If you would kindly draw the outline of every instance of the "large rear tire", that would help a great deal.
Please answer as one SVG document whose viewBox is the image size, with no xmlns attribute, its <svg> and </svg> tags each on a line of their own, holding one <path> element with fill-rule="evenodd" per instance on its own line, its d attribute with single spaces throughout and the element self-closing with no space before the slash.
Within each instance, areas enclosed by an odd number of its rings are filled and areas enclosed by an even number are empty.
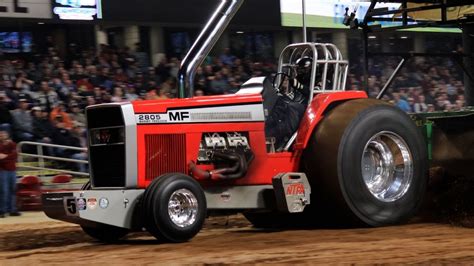
<svg viewBox="0 0 474 266">
<path fill-rule="evenodd" d="M 312 189 L 311 204 L 305 212 L 311 220 L 329 222 L 333 224 L 344 225 L 348 222 L 373 226 L 382 226 L 405 222 L 416 213 L 423 199 L 427 183 L 427 158 L 424 140 L 419 130 L 411 119 L 399 109 L 376 100 L 362 99 L 345 102 L 330 111 L 316 129 L 302 159 L 302 169 L 308 176 Z"/>
<path fill-rule="evenodd" d="M 163 241 L 176 243 L 188 241 L 194 237 L 202 228 L 205 220 L 207 208 L 204 192 L 198 182 L 186 175 L 177 173 L 163 175 L 153 180 L 145 191 L 143 199 L 143 207 L 145 223 L 147 230 L 159 240 Z"/>
</svg>

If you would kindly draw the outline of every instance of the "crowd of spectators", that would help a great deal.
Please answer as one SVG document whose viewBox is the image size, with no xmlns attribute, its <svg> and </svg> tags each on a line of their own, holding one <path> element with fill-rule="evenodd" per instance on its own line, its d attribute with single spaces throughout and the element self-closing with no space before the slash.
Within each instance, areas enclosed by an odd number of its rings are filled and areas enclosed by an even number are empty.
<svg viewBox="0 0 474 266">
<path fill-rule="evenodd" d="M 399 107 L 403 110 L 410 113 L 417 113 L 441 111 L 457 111 L 462 109 L 466 106 L 464 95 L 463 74 L 462 70 L 457 67 L 452 60 L 444 58 L 430 58 L 421 58 L 411 59 L 406 63 L 389 88 L 383 99 L 391 102 Z M 394 58 L 389 59 L 385 58 L 377 58 L 369 63 L 369 74 L 368 85 L 370 97 L 376 97 L 380 92 L 399 62 Z M 362 64 L 357 64 L 352 66 L 348 80 L 348 87 L 353 90 L 363 88 L 364 80 L 361 70 Z"/>
<path fill-rule="evenodd" d="M 0 62 L 0 128 L 11 132 L 15 141 L 36 141 L 71 146 L 86 147 L 84 108 L 90 105 L 104 103 L 140 100 L 165 99 L 176 97 L 177 91 L 177 78 L 180 62 L 179 58 L 164 58 L 155 66 L 149 66 L 142 53 L 133 52 L 129 49 L 115 49 L 103 45 L 100 50 L 90 49 L 68 54 L 65 58 L 60 56 L 54 47 L 49 47 L 47 54 L 22 59 L 3 58 Z M 411 61 L 396 79 L 385 99 L 392 102 L 407 112 L 418 112 L 452 110 L 459 110 L 465 105 L 463 93 L 462 72 L 452 70 L 454 65 L 449 61 L 440 62 L 433 59 Z M 197 96 L 206 95 L 229 94 L 236 92 L 242 83 L 254 76 L 264 76 L 276 71 L 275 62 L 254 62 L 248 59 L 234 57 L 227 48 L 220 56 L 208 57 L 202 67 L 197 70 L 195 81 L 195 92 Z M 370 96 L 377 95 L 398 62 L 391 60 L 382 60 L 377 63 L 371 63 L 369 83 Z M 356 63 L 351 69 L 348 79 L 348 89 L 363 89 L 363 85 L 360 64 Z M 85 154 L 79 153 L 65 154 L 55 149 L 54 155 L 78 158 L 85 158 Z"/>
<path fill-rule="evenodd" d="M 150 66 L 143 58 L 143 52 L 133 52 L 129 49 L 115 49 L 103 45 L 100 50 L 91 49 L 69 54 L 62 58 L 54 47 L 49 47 L 47 54 L 21 58 L 3 57 L 0 62 L 0 129 L 10 132 L 15 142 L 26 141 L 42 142 L 69 146 L 86 147 L 85 116 L 84 111 L 87 106 L 96 104 L 142 100 L 156 100 L 174 98 L 177 94 L 177 78 L 180 62 L 178 58 L 164 58 L 155 66 Z M 228 94 L 236 92 L 242 83 L 252 76 L 263 76 L 275 71 L 275 65 L 236 58 L 227 50 L 220 56 L 207 58 L 205 64 L 197 70 L 195 82 L 195 96 L 207 95 Z M 79 159 L 85 159 L 87 155 L 83 153 L 51 148 L 48 152 L 56 156 L 64 156 Z"/>
</svg>

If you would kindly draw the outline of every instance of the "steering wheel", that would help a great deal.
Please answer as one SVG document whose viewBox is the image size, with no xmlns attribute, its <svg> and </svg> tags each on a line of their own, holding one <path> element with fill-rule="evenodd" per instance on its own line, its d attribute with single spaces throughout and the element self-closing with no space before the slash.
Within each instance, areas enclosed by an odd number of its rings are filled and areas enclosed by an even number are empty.
<svg viewBox="0 0 474 266">
<path fill-rule="evenodd" d="M 278 92 L 281 92 L 281 87 L 283 86 L 285 79 L 288 79 L 289 83 L 289 84 L 292 88 L 293 86 L 290 81 L 293 79 L 290 75 L 284 72 L 280 72 L 276 73 L 273 79 L 272 83 L 273 87 L 277 89 Z M 277 87 L 276 81 L 277 82 L 279 76 L 283 77 L 281 78 L 279 83 Z"/>
</svg>

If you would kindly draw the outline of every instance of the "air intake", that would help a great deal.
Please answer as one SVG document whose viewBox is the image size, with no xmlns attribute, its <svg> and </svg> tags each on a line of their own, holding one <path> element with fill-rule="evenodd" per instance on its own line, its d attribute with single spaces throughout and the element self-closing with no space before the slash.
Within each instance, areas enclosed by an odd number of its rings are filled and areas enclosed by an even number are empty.
<svg viewBox="0 0 474 266">
<path fill-rule="evenodd" d="M 146 180 L 150 181 L 163 174 L 177 172 L 187 174 L 186 153 L 186 134 L 156 134 L 154 135 L 145 135 L 146 155 Z"/>
</svg>

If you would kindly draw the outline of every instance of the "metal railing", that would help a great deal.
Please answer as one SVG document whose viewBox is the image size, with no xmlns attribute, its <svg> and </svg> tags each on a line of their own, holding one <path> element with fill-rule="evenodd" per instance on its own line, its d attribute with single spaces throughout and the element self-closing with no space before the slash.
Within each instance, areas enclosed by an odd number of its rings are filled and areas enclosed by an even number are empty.
<svg viewBox="0 0 474 266">
<path fill-rule="evenodd" d="M 27 141 L 18 143 L 17 147 L 18 155 L 18 162 L 21 163 L 25 161 L 24 158 L 33 158 L 37 160 L 39 166 L 32 166 L 24 165 L 20 167 L 35 170 L 40 170 L 71 174 L 76 175 L 85 176 L 89 177 L 89 173 L 84 172 L 80 172 L 62 169 L 58 169 L 46 167 L 45 159 L 46 160 L 75 163 L 82 164 L 86 164 L 90 163 L 86 160 L 82 160 L 44 155 L 44 148 L 56 148 L 66 150 L 70 150 L 83 152 L 87 152 L 86 148 L 75 147 L 44 143 L 34 142 L 30 142 Z M 31 146 L 36 147 L 37 154 L 27 153 L 22 152 L 25 146 Z"/>
</svg>

